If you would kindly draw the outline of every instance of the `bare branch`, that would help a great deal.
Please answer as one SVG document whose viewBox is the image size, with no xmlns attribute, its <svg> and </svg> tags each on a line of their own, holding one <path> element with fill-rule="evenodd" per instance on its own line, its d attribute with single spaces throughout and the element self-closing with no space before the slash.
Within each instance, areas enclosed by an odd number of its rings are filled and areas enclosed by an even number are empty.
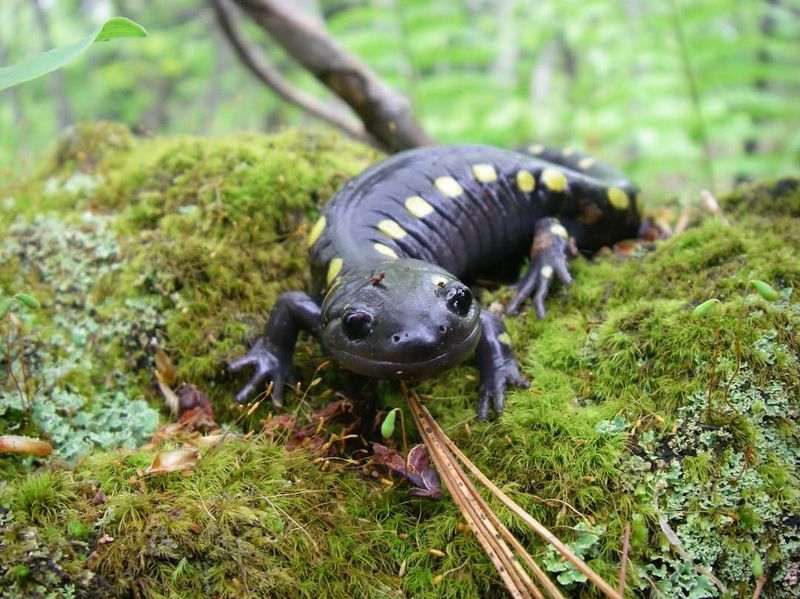
<svg viewBox="0 0 800 599">
<path fill-rule="evenodd" d="M 235 23 L 236 18 L 229 0 L 210 0 L 220 28 L 243 64 L 263 83 L 269 87 L 285 100 L 296 105 L 310 114 L 333 125 L 353 137 L 382 149 L 382 144 L 367 132 L 360 123 L 344 115 L 342 111 L 293 86 L 282 76 L 280 72 L 267 62 L 262 53 L 245 39 Z"/>
<path fill-rule="evenodd" d="M 433 143 L 432 139 L 415 120 L 411 112 L 410 102 L 390 87 L 357 58 L 348 52 L 331 37 L 321 24 L 299 11 L 291 0 L 235 0 L 237 4 L 298 62 L 353 108 L 371 134 L 390 152 Z"/>
</svg>

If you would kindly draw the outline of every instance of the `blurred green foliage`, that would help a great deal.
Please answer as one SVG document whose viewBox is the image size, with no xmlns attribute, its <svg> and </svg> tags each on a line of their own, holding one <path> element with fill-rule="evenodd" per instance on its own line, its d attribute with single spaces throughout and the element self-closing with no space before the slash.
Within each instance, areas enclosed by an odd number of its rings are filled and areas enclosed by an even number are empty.
<svg viewBox="0 0 800 599">
<path fill-rule="evenodd" d="M 635 0 L 627 2 L 604 0 L 306 0 L 297 4 L 318 14 L 335 37 L 413 101 L 416 113 L 432 136 L 443 142 L 467 141 L 512 146 L 538 141 L 580 147 L 624 167 L 651 195 L 695 195 L 699 186 L 725 189 L 738 178 L 766 177 L 800 171 L 800 3 L 796 0 Z M 196 0 L 154 3 L 143 0 L 57 0 L 42 4 L 46 29 L 30 2 L 11 0 L 0 5 L 0 65 L 43 51 L 47 28 L 55 46 L 69 40 L 77 25 L 86 28 L 115 13 L 141 21 L 152 37 L 102 48 L 66 70 L 63 98 L 50 78 L 4 93 L 0 105 L 0 179 L 25 170 L 59 130 L 58 113 L 75 119 L 113 119 L 143 133 L 221 133 L 275 129 L 287 125 L 318 124 L 301 111 L 282 102 L 253 79 L 232 54 L 206 3 Z M 286 56 L 252 24 L 244 22 L 246 34 L 295 85 L 331 99 L 327 91 Z"/>
<path fill-rule="evenodd" d="M 25 60 L 0 68 L 0 91 L 48 74 L 64 66 L 84 52 L 92 45 L 97 42 L 101 42 L 123 37 L 146 37 L 146 31 L 140 26 L 131 20 L 121 17 L 115 17 L 98 26 L 90 33 L 82 39 L 65 46 L 54 48 Z"/>
</svg>

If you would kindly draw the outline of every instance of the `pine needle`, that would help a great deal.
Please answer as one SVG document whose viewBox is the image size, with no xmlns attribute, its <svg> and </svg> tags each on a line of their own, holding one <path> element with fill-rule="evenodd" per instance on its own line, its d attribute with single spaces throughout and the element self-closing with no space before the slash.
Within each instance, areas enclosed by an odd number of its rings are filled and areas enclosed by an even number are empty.
<svg viewBox="0 0 800 599">
<path fill-rule="evenodd" d="M 531 516 L 495 485 L 475 466 L 465 456 L 446 435 L 420 401 L 418 396 L 404 385 L 403 390 L 416 424 L 434 462 L 450 492 L 490 559 L 496 567 L 511 595 L 515 597 L 543 597 L 512 552 L 511 547 L 534 574 L 539 584 L 554 598 L 563 599 L 562 595 L 545 573 L 497 517 L 479 493 L 458 462 L 459 461 L 499 500 L 581 572 L 606 596 L 615 599 L 622 599 L 621 595 L 545 527 Z"/>
</svg>

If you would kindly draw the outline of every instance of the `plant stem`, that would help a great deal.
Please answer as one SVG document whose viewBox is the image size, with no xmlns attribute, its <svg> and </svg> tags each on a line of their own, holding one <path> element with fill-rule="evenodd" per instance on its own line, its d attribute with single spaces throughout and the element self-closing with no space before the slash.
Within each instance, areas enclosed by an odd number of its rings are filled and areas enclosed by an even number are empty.
<svg viewBox="0 0 800 599">
<path fill-rule="evenodd" d="M 6 334 L 6 359 L 8 372 L 19 394 L 21 402 L 26 411 L 30 414 L 30 406 L 26 399 L 24 394 L 13 371 L 11 352 L 11 330 L 9 325 L 9 329 Z"/>
</svg>

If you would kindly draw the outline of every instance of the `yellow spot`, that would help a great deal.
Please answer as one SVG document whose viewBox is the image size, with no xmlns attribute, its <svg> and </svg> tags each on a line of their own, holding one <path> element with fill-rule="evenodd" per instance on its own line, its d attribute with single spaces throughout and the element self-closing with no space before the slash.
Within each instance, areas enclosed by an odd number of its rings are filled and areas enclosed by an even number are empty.
<svg viewBox="0 0 800 599">
<path fill-rule="evenodd" d="M 435 211 L 429 203 L 419 196 L 410 196 L 405 201 L 405 206 L 409 213 L 416 218 L 423 218 Z"/>
<path fill-rule="evenodd" d="M 528 152 L 532 154 L 541 154 L 544 150 L 544 146 L 540 144 L 536 144 L 528 146 Z"/>
<path fill-rule="evenodd" d="M 578 165 L 581 169 L 585 170 L 590 168 L 594 165 L 595 161 L 593 158 L 584 158 L 579 161 Z"/>
<path fill-rule="evenodd" d="M 391 248 L 383 244 L 376 243 L 372 246 L 376 251 L 384 255 L 393 259 L 399 258 L 395 251 Z"/>
<path fill-rule="evenodd" d="M 506 332 L 499 334 L 497 338 L 502 344 L 509 346 L 511 345 L 511 339 L 508 333 Z"/>
<path fill-rule="evenodd" d="M 624 210 L 628 208 L 630 202 L 627 193 L 618 187 L 610 187 L 607 194 L 609 201 L 613 207 L 619 210 Z"/>
<path fill-rule="evenodd" d="M 307 242 L 307 246 L 310 247 L 318 240 L 324 229 L 326 225 L 326 220 L 325 216 L 321 216 L 316 222 L 313 226 L 310 232 Z"/>
<path fill-rule="evenodd" d="M 332 259 L 329 264 L 326 279 L 327 284 L 330 285 L 342 269 L 343 265 L 343 260 L 337 257 Z"/>
<path fill-rule="evenodd" d="M 565 190 L 567 186 L 567 180 L 565 174 L 560 170 L 552 168 L 546 168 L 542 171 L 541 178 L 546 187 L 552 191 L 561 192 Z"/>
<path fill-rule="evenodd" d="M 434 275 L 433 274 L 432 279 L 433 284 L 437 287 L 441 287 L 447 283 L 447 279 L 445 277 L 438 275 Z"/>
<path fill-rule="evenodd" d="M 549 231 L 551 234 L 559 236 L 566 239 L 569 236 L 567 230 L 560 224 L 556 223 L 550 226 Z"/>
<path fill-rule="evenodd" d="M 448 197 L 455 198 L 463 193 L 463 189 L 459 183 L 452 177 L 448 176 L 441 177 L 438 177 L 434 182 L 435 187 L 444 195 Z"/>
<path fill-rule="evenodd" d="M 489 183 L 495 181 L 497 178 L 497 174 L 495 168 L 489 164 L 476 164 L 472 166 L 472 171 L 475 178 L 478 182 L 485 183 Z"/>
<path fill-rule="evenodd" d="M 550 265 L 546 265 L 541 268 L 540 274 L 541 276 L 542 277 L 546 279 L 550 279 L 552 277 L 553 273 L 553 269 Z"/>
<path fill-rule="evenodd" d="M 392 220 L 386 219 L 380 221 L 377 226 L 378 229 L 392 239 L 400 239 L 406 236 L 406 232 L 399 224 Z"/>
<path fill-rule="evenodd" d="M 516 181 L 518 188 L 522 191 L 527 193 L 532 192 L 535 188 L 535 179 L 533 175 L 528 171 L 524 170 L 520 170 L 516 176 Z"/>
<path fill-rule="evenodd" d="M 573 155 L 576 151 L 572 148 L 567 147 L 569 148 L 564 148 L 562 151 L 562 155 L 565 157 L 569 157 Z"/>
</svg>

